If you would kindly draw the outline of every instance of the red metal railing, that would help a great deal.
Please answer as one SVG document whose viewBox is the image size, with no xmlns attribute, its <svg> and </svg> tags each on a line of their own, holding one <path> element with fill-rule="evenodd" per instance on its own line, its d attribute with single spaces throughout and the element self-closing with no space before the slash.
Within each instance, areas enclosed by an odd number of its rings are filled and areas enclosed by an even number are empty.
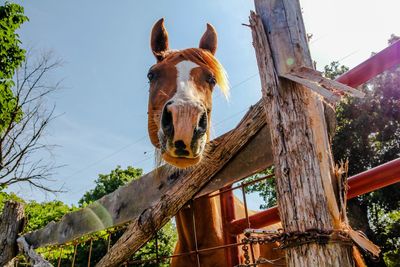
<svg viewBox="0 0 400 267">
<path fill-rule="evenodd" d="M 394 66 L 400 64 L 400 39 L 387 48 L 376 54 L 357 66 L 345 73 L 335 80 L 352 87 L 357 87 L 362 84 L 384 71 L 389 69 Z"/>
<path fill-rule="evenodd" d="M 349 189 L 347 197 L 350 199 L 363 194 L 371 192 L 398 182 L 400 182 L 400 158 L 374 168 L 351 177 L 348 180 Z M 279 215 L 277 206 L 263 211 L 249 217 L 251 228 L 261 228 L 276 223 L 280 221 Z M 248 228 L 248 222 L 246 218 L 231 221 L 228 231 L 232 234 L 237 235 L 243 233 L 244 229 Z"/>
</svg>

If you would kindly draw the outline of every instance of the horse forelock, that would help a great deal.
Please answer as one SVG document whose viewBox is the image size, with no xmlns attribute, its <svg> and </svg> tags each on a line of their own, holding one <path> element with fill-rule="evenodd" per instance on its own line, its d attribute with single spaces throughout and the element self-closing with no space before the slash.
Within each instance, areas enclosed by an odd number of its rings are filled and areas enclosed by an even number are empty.
<svg viewBox="0 0 400 267">
<path fill-rule="evenodd" d="M 213 73 L 217 82 L 217 84 L 224 96 L 227 98 L 229 97 L 229 85 L 227 73 L 221 63 L 208 51 L 204 49 L 196 48 L 188 48 L 188 49 L 173 51 L 175 50 L 168 51 L 163 54 L 165 58 L 164 58 L 163 62 L 175 61 L 179 57 L 184 60 L 188 60 L 199 65 L 204 65 L 208 67 Z"/>
</svg>

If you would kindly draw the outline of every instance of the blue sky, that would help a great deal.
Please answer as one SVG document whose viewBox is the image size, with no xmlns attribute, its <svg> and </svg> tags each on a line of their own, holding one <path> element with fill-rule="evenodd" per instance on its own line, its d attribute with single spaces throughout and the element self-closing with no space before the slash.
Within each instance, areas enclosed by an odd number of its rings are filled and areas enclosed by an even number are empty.
<svg viewBox="0 0 400 267">
<path fill-rule="evenodd" d="M 148 90 L 146 73 L 155 60 L 149 48 L 149 33 L 154 22 L 163 16 L 170 36 L 170 48 L 178 49 L 197 46 L 207 22 L 213 24 L 218 32 L 219 46 L 216 55 L 227 70 L 232 88 L 230 100 L 226 102 L 219 92 L 215 92 L 213 111 L 214 137 L 219 135 L 234 127 L 250 105 L 255 103 L 261 96 L 256 62 L 249 28 L 240 24 L 248 22 L 249 11 L 255 8 L 250 0 L 188 1 L 100 1 L 90 0 L 82 1 L 72 0 L 66 1 L 36 0 L 32 1 L 16 1 L 25 7 L 25 13 L 30 19 L 19 32 L 24 46 L 46 51 L 50 50 L 65 62 L 52 79 L 63 79 L 63 88 L 52 99 L 57 105 L 56 114 L 63 114 L 52 123 L 46 137 L 46 142 L 60 145 L 54 152 L 56 162 L 63 166 L 53 178 L 57 181 L 52 186 L 63 185 L 68 192 L 54 196 L 46 195 L 23 186 L 15 186 L 10 188 L 25 198 L 41 201 L 57 198 L 67 203 L 76 203 L 84 192 L 92 188 L 99 173 L 108 173 L 118 165 L 125 167 L 129 165 L 142 168 L 147 172 L 154 167 L 153 150 L 147 136 L 147 102 Z M 329 0 L 302 0 L 302 4 L 307 32 L 314 34 L 309 47 L 319 69 L 333 60 L 340 60 L 342 64 L 352 67 L 368 58 L 372 51 L 379 51 L 384 48 L 391 33 L 400 34 L 400 17 L 397 13 L 400 8 L 399 0 Z"/>
</svg>

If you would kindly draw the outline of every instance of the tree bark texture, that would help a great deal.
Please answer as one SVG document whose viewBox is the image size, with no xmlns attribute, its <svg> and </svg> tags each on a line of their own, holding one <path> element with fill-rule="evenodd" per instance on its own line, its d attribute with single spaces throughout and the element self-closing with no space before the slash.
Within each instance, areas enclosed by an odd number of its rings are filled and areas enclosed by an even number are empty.
<svg viewBox="0 0 400 267">
<path fill-rule="evenodd" d="M 17 239 L 17 243 L 20 251 L 24 254 L 25 258 L 28 259 L 31 266 L 36 267 L 53 267 L 53 265 L 51 264 L 33 249 L 33 247 L 28 244 L 23 236 L 22 236 Z"/>
<path fill-rule="evenodd" d="M 279 77 L 288 73 L 293 69 L 304 66 L 309 68 L 313 67 L 307 44 L 300 6 L 297 0 L 256 0 L 255 4 L 258 15 L 252 13 L 250 19 L 255 50 L 262 84 L 263 97 L 272 140 L 272 144 L 277 182 L 277 193 L 279 212 L 285 232 L 302 232 L 311 229 L 331 230 L 340 228 L 340 213 L 336 199 L 335 193 L 337 186 L 334 179 L 333 163 L 324 115 L 323 104 L 319 96 L 299 84 Z M 319 244 L 314 242 L 286 248 L 288 266 L 353 266 L 350 246 L 343 246 L 338 243 Z"/>
<path fill-rule="evenodd" d="M 17 238 L 19 233 L 23 230 L 25 222 L 24 204 L 13 201 L 6 202 L 2 213 L 0 217 L 0 266 L 4 266 L 18 254 Z"/>
</svg>

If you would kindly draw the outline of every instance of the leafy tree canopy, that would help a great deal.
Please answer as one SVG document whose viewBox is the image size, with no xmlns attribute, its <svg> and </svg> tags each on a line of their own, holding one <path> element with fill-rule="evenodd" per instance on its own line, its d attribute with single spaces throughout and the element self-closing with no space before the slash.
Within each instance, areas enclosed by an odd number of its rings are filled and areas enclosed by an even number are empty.
<svg viewBox="0 0 400 267">
<path fill-rule="evenodd" d="M 4 6 L 0 6 L 0 134 L 4 129 L 4 125 L 8 124 L 9 121 L 16 120 L 17 116 L 21 116 L 21 111 L 17 108 L 18 102 L 11 90 L 11 88 L 14 84 L 12 80 L 14 74 L 17 69 L 25 59 L 25 50 L 20 47 L 21 42 L 16 31 L 28 18 L 24 15 L 24 11 L 23 7 L 13 3 L 5 2 Z"/>
<path fill-rule="evenodd" d="M 336 160 L 349 158 L 349 175 L 353 175 L 400 157 L 400 66 L 396 66 L 367 82 L 361 89 L 366 95 L 364 99 L 346 98 L 337 108 L 337 117 L 338 125 L 335 137 L 333 141 L 333 153 Z M 370 261 L 367 257 L 368 266 L 400 266 L 400 234 L 398 230 L 400 225 L 400 187 L 398 183 L 359 197 L 350 201 L 349 206 L 350 210 L 349 217 L 355 226 L 364 231 L 372 241 L 381 247 L 383 258 L 377 262 Z M 390 42 L 400 39 L 392 35 Z"/>
<path fill-rule="evenodd" d="M 116 169 L 112 170 L 110 174 L 99 174 L 98 178 L 95 182 L 96 185 L 94 189 L 92 189 L 85 193 L 83 197 L 79 200 L 79 204 L 81 205 L 89 204 L 114 191 L 121 186 L 141 176 L 143 172 L 142 169 L 139 169 L 129 166 L 124 170 L 118 165 Z"/>
</svg>

